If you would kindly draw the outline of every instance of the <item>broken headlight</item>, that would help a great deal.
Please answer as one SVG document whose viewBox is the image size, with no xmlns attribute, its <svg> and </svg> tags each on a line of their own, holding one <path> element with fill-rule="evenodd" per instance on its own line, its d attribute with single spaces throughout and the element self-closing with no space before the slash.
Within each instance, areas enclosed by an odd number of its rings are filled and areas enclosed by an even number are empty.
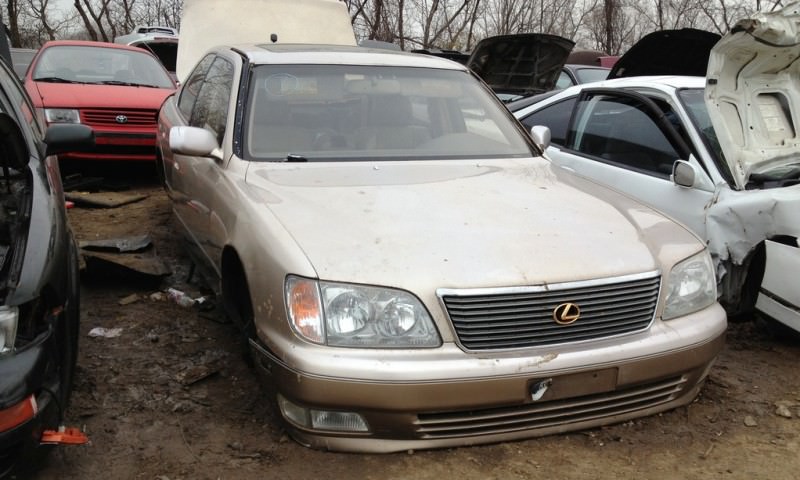
<svg viewBox="0 0 800 480">
<path fill-rule="evenodd" d="M 716 301 L 716 280 L 712 261 L 709 252 L 705 250 L 675 265 L 670 272 L 666 286 L 666 303 L 661 319 L 666 320 L 689 314 L 707 307 Z"/>
<path fill-rule="evenodd" d="M 0 306 L 0 355 L 1 355 L 14 351 L 19 315 L 19 310 L 17 307 L 7 306 Z"/>
<path fill-rule="evenodd" d="M 312 342 L 336 346 L 375 348 L 400 348 L 435 347 L 441 344 L 440 338 L 426 309 L 416 297 L 407 292 L 389 288 L 320 281 L 290 276 L 286 282 L 286 296 L 290 323 L 298 334 Z"/>
</svg>

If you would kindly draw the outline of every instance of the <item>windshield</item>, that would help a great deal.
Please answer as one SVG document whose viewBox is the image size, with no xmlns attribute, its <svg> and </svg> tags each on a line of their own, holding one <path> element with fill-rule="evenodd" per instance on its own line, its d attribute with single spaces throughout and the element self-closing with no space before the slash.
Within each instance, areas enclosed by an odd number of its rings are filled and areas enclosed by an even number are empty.
<svg viewBox="0 0 800 480">
<path fill-rule="evenodd" d="M 697 132 L 701 135 L 701 137 L 719 170 L 730 184 L 734 184 L 733 177 L 727 164 L 724 159 L 724 155 L 719 143 L 717 136 L 710 119 L 704 97 L 704 90 L 700 88 L 694 88 L 692 89 L 684 89 L 678 90 L 678 95 L 689 114 Z"/>
<path fill-rule="evenodd" d="M 63 45 L 45 48 L 36 63 L 32 76 L 33 80 L 60 83 L 114 84 L 161 88 L 174 88 L 174 84 L 168 74 L 156 58 L 146 52 L 108 47 Z"/>
<path fill-rule="evenodd" d="M 532 155 L 531 148 L 508 112 L 499 105 L 489 92 L 467 72 L 406 67 L 330 65 L 263 65 L 254 68 L 248 99 L 244 132 L 244 157 L 249 160 L 292 160 L 299 161 L 527 157 Z"/>
<path fill-rule="evenodd" d="M 576 76 L 580 84 L 601 81 L 606 79 L 610 70 L 611 69 L 591 68 L 580 68 L 575 71 Z"/>
</svg>

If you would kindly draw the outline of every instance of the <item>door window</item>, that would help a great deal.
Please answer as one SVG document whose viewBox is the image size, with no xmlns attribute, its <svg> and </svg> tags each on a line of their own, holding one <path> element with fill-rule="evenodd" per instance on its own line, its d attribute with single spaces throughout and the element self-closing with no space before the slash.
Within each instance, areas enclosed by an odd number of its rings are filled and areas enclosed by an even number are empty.
<svg viewBox="0 0 800 480">
<path fill-rule="evenodd" d="M 665 178 L 669 178 L 674 162 L 681 157 L 677 150 L 667 136 L 654 119 L 655 112 L 637 98 L 633 97 L 599 94 L 586 97 L 579 102 L 576 120 L 568 133 L 568 148 L 613 165 Z"/>
<path fill-rule="evenodd" d="M 551 144 L 561 146 L 565 146 L 567 136 L 569 123 L 576 100 L 575 96 L 544 108 L 522 119 L 522 123 L 530 130 L 531 127 L 538 125 L 547 126 L 551 132 Z"/>
<path fill-rule="evenodd" d="M 206 55 L 198 64 L 189 76 L 181 90 L 178 102 L 178 109 L 186 119 L 191 118 L 195 102 L 198 95 L 204 79 L 215 57 L 214 55 Z"/>
<path fill-rule="evenodd" d="M 229 102 L 233 81 L 233 65 L 223 58 L 217 57 L 212 64 L 199 91 L 189 122 L 191 126 L 206 128 L 214 133 L 220 144 L 224 136 L 227 119 Z"/>
</svg>

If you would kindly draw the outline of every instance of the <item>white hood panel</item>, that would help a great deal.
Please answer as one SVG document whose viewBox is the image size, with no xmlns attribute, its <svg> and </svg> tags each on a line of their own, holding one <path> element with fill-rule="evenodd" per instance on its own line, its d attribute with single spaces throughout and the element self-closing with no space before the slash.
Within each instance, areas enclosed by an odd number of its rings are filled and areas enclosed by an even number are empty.
<svg viewBox="0 0 800 480">
<path fill-rule="evenodd" d="M 750 18 L 739 21 L 730 32 L 721 39 L 712 50 L 707 71 L 706 103 L 721 147 L 735 178 L 736 186 L 740 189 L 744 188 L 751 173 L 790 163 L 800 162 L 800 59 L 800 3 L 793 3 L 779 11 L 757 14 Z"/>
</svg>

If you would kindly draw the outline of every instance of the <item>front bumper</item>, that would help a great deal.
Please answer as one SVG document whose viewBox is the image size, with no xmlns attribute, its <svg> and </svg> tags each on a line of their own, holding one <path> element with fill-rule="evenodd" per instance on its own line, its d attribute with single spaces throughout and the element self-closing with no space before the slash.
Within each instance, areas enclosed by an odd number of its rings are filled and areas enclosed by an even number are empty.
<svg viewBox="0 0 800 480">
<path fill-rule="evenodd" d="M 335 351 L 327 361 L 327 367 L 338 361 L 344 372 L 364 375 L 370 367 L 376 370 L 387 369 L 384 379 L 365 378 L 322 375 L 290 366 L 291 356 L 278 357 L 256 342 L 250 343 L 257 362 L 278 393 L 295 405 L 320 410 L 360 413 L 371 431 L 365 434 L 312 430 L 287 421 L 289 431 L 300 443 L 316 448 L 341 451 L 384 452 L 471 445 L 513 440 L 598 426 L 648 415 L 689 403 L 696 397 L 715 358 L 723 347 L 726 322 L 724 311 L 717 304 L 700 312 L 667 322 L 656 322 L 649 332 L 577 349 L 573 346 L 539 356 L 491 358 L 490 354 L 474 355 L 462 354 L 462 362 L 449 362 L 461 375 L 443 374 L 435 360 L 424 360 L 419 367 L 427 372 L 422 380 L 400 379 L 388 372 L 399 363 L 375 358 L 354 363 L 347 349 L 325 349 Z M 534 400 L 534 394 L 542 384 L 550 385 L 541 397 Z M 349 367 L 363 362 L 363 369 Z"/>
<path fill-rule="evenodd" d="M 46 349 L 49 341 L 50 333 L 46 332 L 24 350 L 0 361 L 0 410 L 5 410 L 23 401 L 32 394 L 36 395 L 37 411 L 33 416 L 17 426 L 0 432 L 0 478 L 16 466 L 24 466 L 33 461 L 40 446 L 40 439 L 44 430 L 58 425 L 60 414 L 57 402 L 50 394 L 41 390 L 49 361 Z"/>
</svg>

